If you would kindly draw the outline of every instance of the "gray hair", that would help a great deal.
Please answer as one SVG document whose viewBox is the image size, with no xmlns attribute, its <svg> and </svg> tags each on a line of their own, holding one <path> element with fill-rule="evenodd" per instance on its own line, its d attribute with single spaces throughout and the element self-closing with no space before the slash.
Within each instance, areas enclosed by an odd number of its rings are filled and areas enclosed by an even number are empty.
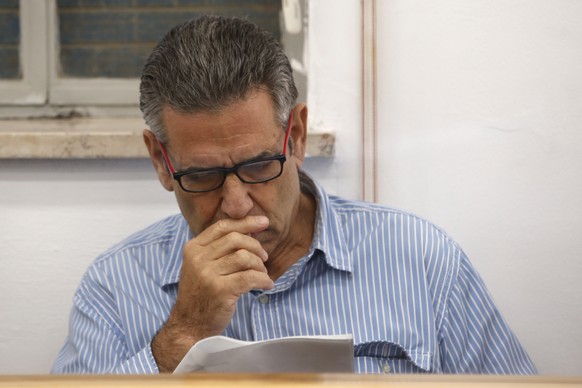
<svg viewBox="0 0 582 388">
<path fill-rule="evenodd" d="M 244 19 L 232 17 L 204 16 L 186 22 L 171 29 L 154 49 L 147 60 L 142 73 L 140 87 L 140 108 L 147 124 L 161 142 L 167 141 L 167 135 L 162 118 L 162 110 L 166 106 L 183 113 L 192 113 L 208 111 L 218 111 L 231 104 L 245 98 L 251 91 L 264 90 L 271 95 L 276 118 L 284 129 L 289 114 L 297 98 L 297 92 L 288 58 L 285 54 L 281 45 L 273 35 Z"/>
</svg>

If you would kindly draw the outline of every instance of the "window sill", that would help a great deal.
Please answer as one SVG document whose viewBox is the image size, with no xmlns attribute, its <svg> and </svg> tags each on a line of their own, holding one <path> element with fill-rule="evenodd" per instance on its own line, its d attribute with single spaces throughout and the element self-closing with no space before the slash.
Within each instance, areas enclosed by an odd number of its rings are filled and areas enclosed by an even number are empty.
<svg viewBox="0 0 582 388">
<path fill-rule="evenodd" d="M 141 118 L 68 118 L 61 119 L 0 120 L 0 159 L 78 159 L 115 158 L 147 158 L 148 154 L 142 139 L 142 131 L 146 126 Z M 335 135 L 331 133 L 309 133 L 307 140 L 307 157 L 333 157 L 335 152 Z"/>
</svg>

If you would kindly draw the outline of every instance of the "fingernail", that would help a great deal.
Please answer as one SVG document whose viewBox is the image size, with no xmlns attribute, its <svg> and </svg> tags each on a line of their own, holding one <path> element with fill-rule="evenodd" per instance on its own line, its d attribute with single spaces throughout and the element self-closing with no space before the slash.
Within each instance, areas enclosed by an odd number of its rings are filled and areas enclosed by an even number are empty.
<svg viewBox="0 0 582 388">
<path fill-rule="evenodd" d="M 255 218 L 257 226 L 264 226 L 268 225 L 269 221 L 267 217 L 263 216 L 258 216 Z"/>
</svg>

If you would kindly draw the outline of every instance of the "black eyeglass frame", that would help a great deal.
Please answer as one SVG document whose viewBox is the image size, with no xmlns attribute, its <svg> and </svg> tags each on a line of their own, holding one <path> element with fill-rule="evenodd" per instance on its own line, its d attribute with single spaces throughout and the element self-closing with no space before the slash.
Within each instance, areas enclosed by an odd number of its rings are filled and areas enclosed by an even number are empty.
<svg viewBox="0 0 582 388">
<path fill-rule="evenodd" d="M 181 171 L 176 171 L 171 163 L 167 152 L 162 142 L 158 141 L 160 146 L 167 166 L 173 178 L 185 192 L 194 193 L 201 193 L 213 191 L 223 186 L 227 176 L 233 172 L 241 182 L 248 184 L 255 184 L 264 183 L 276 179 L 282 174 L 284 164 L 286 160 L 286 151 L 289 138 L 293 115 L 293 111 L 291 111 L 289 118 L 285 135 L 284 146 L 282 154 L 264 158 L 258 158 L 240 163 L 228 168 L 223 168 L 219 167 L 207 169 L 192 169 Z M 278 174 L 270 178 L 258 181 L 249 181 L 245 179 L 239 174 L 238 170 L 243 167 L 264 162 L 273 161 L 276 160 L 280 162 L 280 169 Z M 216 173 L 222 173 L 222 179 L 212 188 L 201 190 L 196 190 L 186 189 L 182 183 L 181 179 L 183 176 L 190 175 L 194 173 Z"/>
<path fill-rule="evenodd" d="M 283 165 L 286 160 L 286 155 L 277 155 L 272 157 L 262 158 L 257 158 L 257 159 L 240 163 L 230 168 L 215 168 L 203 170 L 195 169 L 187 170 L 173 173 L 173 178 L 178 181 L 179 185 L 184 191 L 196 193 L 207 192 L 215 190 L 221 187 L 224 183 L 228 174 L 233 173 L 244 183 L 249 184 L 253 184 L 264 183 L 275 179 L 281 175 L 283 171 Z M 273 161 L 276 160 L 280 162 L 280 168 L 279 173 L 274 176 L 267 179 L 256 181 L 248 181 L 239 174 L 238 170 L 243 167 L 263 162 Z M 184 176 L 192 174 L 193 173 L 222 173 L 222 178 L 215 187 L 203 190 L 196 190 L 186 189 L 183 185 L 181 179 Z"/>
</svg>

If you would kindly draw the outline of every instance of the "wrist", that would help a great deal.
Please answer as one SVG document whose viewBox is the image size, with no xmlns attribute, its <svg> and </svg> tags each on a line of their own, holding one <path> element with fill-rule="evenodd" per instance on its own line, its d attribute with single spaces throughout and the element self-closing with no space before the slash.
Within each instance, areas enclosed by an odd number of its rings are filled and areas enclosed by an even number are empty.
<svg viewBox="0 0 582 388">
<path fill-rule="evenodd" d="M 151 342 L 151 348 L 153 356 L 159 369 L 160 373 L 172 373 L 179 363 L 189 350 L 198 340 L 187 334 L 177 326 L 168 323 L 155 335 Z"/>
</svg>

